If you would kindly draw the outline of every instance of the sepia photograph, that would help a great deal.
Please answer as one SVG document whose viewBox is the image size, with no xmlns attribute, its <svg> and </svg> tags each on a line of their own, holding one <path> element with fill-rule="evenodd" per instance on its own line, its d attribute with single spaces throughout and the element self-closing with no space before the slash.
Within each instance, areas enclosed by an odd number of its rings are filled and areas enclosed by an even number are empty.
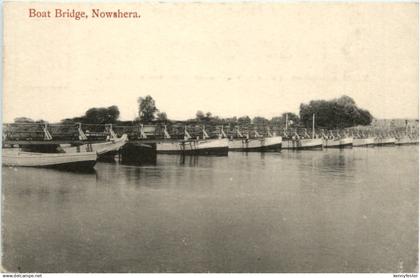
<svg viewBox="0 0 420 278">
<path fill-rule="evenodd" d="M 89 2 L 3 1 L 2 66 L 1 268 L 4 278 L 22 273 L 305 273 L 385 273 L 392 277 L 418 277 L 419 248 L 419 2 L 292 2 L 212 2 L 202 1 Z"/>
</svg>

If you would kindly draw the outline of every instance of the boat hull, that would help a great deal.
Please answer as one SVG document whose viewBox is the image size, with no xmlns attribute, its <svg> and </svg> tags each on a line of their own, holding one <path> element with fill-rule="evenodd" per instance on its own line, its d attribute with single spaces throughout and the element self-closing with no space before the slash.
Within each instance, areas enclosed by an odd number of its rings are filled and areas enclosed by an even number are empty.
<svg viewBox="0 0 420 278">
<path fill-rule="evenodd" d="M 311 149 L 322 149 L 323 144 L 322 139 L 318 139 L 316 138 L 314 139 L 307 139 L 291 140 L 287 140 L 283 141 L 282 145 L 282 149 L 304 150 Z"/>
<path fill-rule="evenodd" d="M 229 141 L 229 151 L 234 151 L 257 152 L 263 152 L 276 151 L 280 151 L 282 147 L 282 137 L 276 136 L 277 137 L 272 137 L 252 139 L 245 139 L 233 140 Z"/>
<path fill-rule="evenodd" d="M 411 144 L 415 144 L 415 145 L 419 144 L 419 140 L 417 139 L 411 139 Z"/>
<path fill-rule="evenodd" d="M 374 146 L 375 144 L 375 138 L 371 137 L 372 138 L 361 138 L 353 139 L 353 147 L 361 147 Z"/>
<path fill-rule="evenodd" d="M 352 148 L 353 144 L 353 138 L 349 138 L 348 136 L 348 138 L 344 138 L 336 140 L 324 140 L 324 147 L 327 148 Z"/>
<path fill-rule="evenodd" d="M 396 141 L 396 138 L 376 138 L 375 141 L 375 145 L 380 146 L 391 146 L 395 145 Z"/>
<path fill-rule="evenodd" d="M 2 160 L 2 164 L 6 166 L 21 167 L 34 167 L 53 168 L 73 170 L 85 170 L 92 169 L 96 163 L 97 158 L 97 154 L 95 152 L 75 153 L 40 153 L 22 152 L 18 150 L 9 150 L 3 149 Z"/>
<path fill-rule="evenodd" d="M 125 134 L 119 138 L 110 141 L 99 143 L 86 144 L 79 146 L 73 146 L 69 147 L 61 146 L 64 152 L 69 153 L 92 152 L 92 151 L 97 153 L 99 157 L 100 158 L 105 159 L 116 154 L 117 154 L 118 150 L 125 145 L 128 141 L 128 136 Z"/>
<path fill-rule="evenodd" d="M 172 154 L 195 155 L 207 155 L 228 156 L 228 139 L 211 139 L 209 140 L 195 140 L 176 142 L 164 142 L 156 144 L 156 152 L 159 154 Z"/>
<path fill-rule="evenodd" d="M 124 135 L 117 139 L 116 140 L 102 143 L 92 144 L 92 150 L 97 152 L 99 156 L 105 154 L 109 152 L 116 152 L 128 142 L 128 138 L 126 134 L 124 134 Z"/>
<path fill-rule="evenodd" d="M 93 170 L 96 163 L 96 160 L 91 160 L 87 161 L 71 162 L 70 162 L 62 164 L 52 165 L 43 167 L 39 166 L 41 168 L 48 168 L 61 170 L 72 171 L 88 172 Z"/>
<path fill-rule="evenodd" d="M 415 144 L 419 143 L 414 140 L 408 137 L 404 137 L 396 139 L 395 145 L 409 145 Z"/>
</svg>

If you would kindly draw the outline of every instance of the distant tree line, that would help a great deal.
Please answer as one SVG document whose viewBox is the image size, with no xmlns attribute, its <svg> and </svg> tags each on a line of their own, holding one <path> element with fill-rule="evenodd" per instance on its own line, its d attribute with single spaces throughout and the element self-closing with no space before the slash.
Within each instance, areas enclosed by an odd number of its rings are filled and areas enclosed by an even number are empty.
<svg viewBox="0 0 420 278">
<path fill-rule="evenodd" d="M 42 120 L 40 120 L 36 121 L 30 118 L 26 117 L 18 117 L 14 119 L 14 122 L 17 123 L 47 123 L 46 121 Z"/>
<path fill-rule="evenodd" d="M 301 103 L 300 108 L 299 116 L 290 112 L 269 119 L 259 116 L 252 118 L 248 116 L 222 118 L 214 115 L 210 112 L 197 111 L 195 117 L 184 121 L 187 123 L 196 123 L 208 125 L 237 125 L 244 126 L 252 124 L 259 126 L 267 125 L 285 127 L 287 121 L 287 126 L 292 128 L 297 127 L 311 127 L 313 114 L 315 114 L 317 127 L 329 129 L 345 128 L 360 125 L 369 125 L 373 118 L 369 111 L 357 107 L 354 100 L 346 95 L 342 97 L 330 100 L 313 100 L 306 104 Z M 97 124 L 113 124 L 152 123 L 160 122 L 167 123 L 172 123 L 177 121 L 169 119 L 166 113 L 159 110 L 154 99 L 149 95 L 138 98 L 138 116 L 132 121 L 119 121 L 120 112 L 118 107 L 114 105 L 107 107 L 89 108 L 83 116 L 64 119 L 60 122 L 67 124 L 74 123 Z M 16 123 L 44 123 L 44 120 L 35 121 L 29 118 L 23 117 L 15 118 Z"/>
<path fill-rule="evenodd" d="M 262 125 L 266 125 L 271 124 L 271 125 L 283 123 L 285 126 L 286 120 L 286 112 L 281 116 L 272 118 L 271 120 L 265 119 L 267 118 L 257 116 L 252 119 L 248 116 L 222 118 L 214 115 L 210 112 L 205 112 L 198 110 L 194 118 L 189 119 L 184 122 L 189 123 L 199 123 L 207 125 L 247 125 L 251 124 Z M 173 120 L 170 120 L 165 112 L 162 112 L 157 108 L 155 100 L 149 95 L 138 98 L 138 117 L 136 117 L 135 121 L 144 122 L 164 122 L 168 123 L 177 121 Z M 288 113 L 289 124 L 295 125 L 299 125 L 299 117 L 293 113 Z"/>
<path fill-rule="evenodd" d="M 114 105 L 108 107 L 92 108 L 88 109 L 83 116 L 71 118 L 63 119 L 61 122 L 65 124 L 72 123 L 96 124 L 113 124 L 117 122 L 119 118 L 120 114 L 119 108 Z"/>
<path fill-rule="evenodd" d="M 310 104 L 300 104 L 300 120 L 302 125 L 306 127 L 311 127 L 313 114 L 315 114 L 316 120 L 316 126 L 328 129 L 338 129 L 356 126 L 359 125 L 369 125 L 372 121 L 373 118 L 369 111 L 359 108 L 351 97 L 345 96 L 327 101 L 325 100 L 313 100 L 308 103 Z"/>
</svg>

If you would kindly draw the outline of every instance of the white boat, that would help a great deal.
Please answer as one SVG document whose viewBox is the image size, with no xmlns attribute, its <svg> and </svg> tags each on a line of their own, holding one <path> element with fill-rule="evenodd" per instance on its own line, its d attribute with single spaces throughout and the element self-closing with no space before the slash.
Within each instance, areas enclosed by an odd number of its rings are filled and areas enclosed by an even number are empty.
<svg viewBox="0 0 420 278">
<path fill-rule="evenodd" d="M 250 138 L 250 134 L 243 135 L 238 127 L 235 128 L 237 138 L 230 137 L 232 138 L 229 141 L 229 151 L 246 151 L 244 152 L 252 151 L 262 152 L 271 151 L 280 151 L 282 146 L 282 137 L 275 134 L 271 133 L 270 128 L 267 128 L 267 136 L 265 137 L 259 134 L 257 130 L 254 130 L 254 138 Z M 222 138 L 227 136 L 224 131 L 222 126 L 220 137 Z"/>
<path fill-rule="evenodd" d="M 412 138 L 411 140 L 411 144 L 419 144 L 419 139 L 417 138 Z"/>
<path fill-rule="evenodd" d="M 171 154 L 194 155 L 215 155 L 228 156 L 228 139 L 224 138 L 214 139 L 209 139 L 209 136 L 206 131 L 204 125 L 202 128 L 203 135 L 203 139 L 198 139 L 200 138 L 193 139 L 189 133 L 186 126 L 184 128 L 184 139 L 180 141 L 164 142 L 160 142 L 156 144 L 156 152 L 159 154 Z M 171 139 L 171 137 L 167 131 L 166 126 L 164 128 L 165 139 Z"/>
<path fill-rule="evenodd" d="M 122 147 L 128 142 L 128 138 L 127 134 L 123 134 L 119 139 L 115 137 L 106 142 L 98 143 L 86 144 L 78 146 L 65 146 L 61 145 L 61 149 L 65 152 L 68 153 L 91 152 L 96 152 L 99 156 L 108 153 L 117 151 Z"/>
<path fill-rule="evenodd" d="M 413 139 L 408 136 L 403 136 L 405 137 L 396 138 L 395 144 L 397 145 L 401 145 L 416 144 L 416 143 Z"/>
<path fill-rule="evenodd" d="M 33 167 L 40 167 L 55 168 L 71 170 L 88 170 L 93 169 L 97 159 L 97 155 L 96 152 L 67 153 L 44 153 L 28 152 L 24 152 L 18 149 L 8 149 L 6 148 L 2 150 L 2 164 L 6 166 Z"/>
<path fill-rule="evenodd" d="M 353 147 L 358 147 L 373 146 L 375 143 L 375 138 L 373 137 L 369 137 L 367 138 L 354 138 L 353 141 Z"/>
<path fill-rule="evenodd" d="M 288 123 L 288 114 L 286 114 L 286 129 L 284 132 L 285 137 L 291 139 L 283 140 L 282 145 L 282 149 L 302 150 L 309 149 L 322 149 L 323 145 L 323 142 L 321 138 L 316 138 L 315 133 L 315 114 L 313 114 L 312 121 L 312 137 L 311 135 L 310 137 L 305 128 L 304 136 L 302 137 L 295 131 L 293 136 L 289 136 L 287 133 Z"/>
<path fill-rule="evenodd" d="M 172 142 L 162 142 L 156 144 L 156 149 L 157 153 L 164 154 L 175 154 L 198 155 L 228 155 L 228 139 L 197 139 L 188 139 L 180 141 Z"/>
<path fill-rule="evenodd" d="M 375 145 L 382 146 L 390 146 L 395 145 L 396 141 L 396 138 L 392 137 L 388 137 L 380 138 L 382 137 L 379 137 L 375 138 Z"/>
<path fill-rule="evenodd" d="M 353 138 L 351 137 L 345 137 L 343 138 L 325 139 L 324 140 L 324 147 L 329 148 L 351 148 L 353 145 Z"/>
<path fill-rule="evenodd" d="M 408 126 L 408 122 L 406 120 L 406 123 L 405 132 L 401 132 L 397 134 L 396 138 L 395 145 L 401 145 L 418 144 L 418 138 L 414 134 L 412 126 Z"/>
<path fill-rule="evenodd" d="M 272 136 L 274 137 L 253 138 L 251 139 L 245 138 L 229 140 L 228 146 L 230 151 L 263 151 L 261 152 L 268 151 L 280 151 L 282 147 L 282 136 Z"/>
<path fill-rule="evenodd" d="M 318 138 L 314 138 L 312 139 L 302 139 L 288 140 L 284 140 L 282 143 L 282 149 L 305 150 L 303 149 L 317 149 L 322 148 L 323 144 L 322 139 Z"/>
</svg>

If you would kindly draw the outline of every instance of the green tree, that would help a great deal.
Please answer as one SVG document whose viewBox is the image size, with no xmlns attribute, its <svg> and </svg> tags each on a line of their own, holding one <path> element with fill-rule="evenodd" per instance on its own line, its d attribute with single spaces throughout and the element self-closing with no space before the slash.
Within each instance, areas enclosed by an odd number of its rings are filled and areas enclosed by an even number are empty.
<svg viewBox="0 0 420 278">
<path fill-rule="evenodd" d="M 149 95 L 145 96 L 147 97 L 139 97 L 138 99 L 138 103 L 139 107 L 138 108 L 138 113 L 140 121 L 147 122 L 153 121 L 156 117 L 156 113 L 160 111 L 156 108 L 155 100 Z"/>
<path fill-rule="evenodd" d="M 61 123 L 67 124 L 78 123 L 102 124 L 116 123 L 118 121 L 120 114 L 119 110 L 117 106 L 113 105 L 114 106 L 107 107 L 91 108 L 86 111 L 84 116 L 71 118 L 68 118 L 61 120 Z"/>
<path fill-rule="evenodd" d="M 312 115 L 315 114 L 316 118 L 316 126 L 329 129 L 344 128 L 360 125 L 369 125 L 373 118 L 369 111 L 358 108 L 354 100 L 351 97 L 345 96 L 340 97 L 340 98 L 327 101 L 325 100 L 314 100 L 309 102 L 309 104 L 300 104 L 300 119 L 304 126 L 308 128 L 312 126 Z"/>
<path fill-rule="evenodd" d="M 86 111 L 85 116 L 81 119 L 83 123 L 101 124 L 105 124 L 114 123 L 118 120 L 120 113 L 118 107 L 114 105 L 106 108 L 103 107 L 99 108 L 90 108 L 90 109 Z"/>
<path fill-rule="evenodd" d="M 18 117 L 14 119 L 14 123 L 34 123 L 35 121 L 33 119 L 25 117 Z"/>
<path fill-rule="evenodd" d="M 161 112 L 157 113 L 157 120 L 164 122 L 169 120 L 168 119 L 166 112 Z"/>
<path fill-rule="evenodd" d="M 267 125 L 269 124 L 269 120 L 263 117 L 257 116 L 253 118 L 252 123 L 255 125 L 260 126 Z"/>
<path fill-rule="evenodd" d="M 274 116 L 276 117 L 272 117 L 270 121 L 269 121 L 271 125 L 276 126 L 280 126 L 285 125 L 285 118 L 284 120 L 282 116 Z"/>
<path fill-rule="evenodd" d="M 222 123 L 225 124 L 237 124 L 238 120 L 237 117 L 232 117 L 228 118 L 225 118 L 221 119 Z"/>
<path fill-rule="evenodd" d="M 85 118 L 84 116 L 82 117 L 67 118 L 60 121 L 62 122 L 60 123 L 67 124 L 83 123 L 85 122 Z"/>
<path fill-rule="evenodd" d="M 286 123 L 286 118 L 288 122 L 287 125 L 289 127 L 295 127 L 299 125 L 300 123 L 300 119 L 298 115 L 294 113 L 290 112 L 286 112 L 282 114 L 283 124 L 285 127 Z"/>
<path fill-rule="evenodd" d="M 248 116 L 241 116 L 243 117 L 239 117 L 237 121 L 239 125 L 247 125 L 251 124 L 251 118 Z"/>
<path fill-rule="evenodd" d="M 107 108 L 107 113 L 109 118 L 111 122 L 112 123 L 116 122 L 119 118 L 120 116 L 120 112 L 118 107 L 114 105 L 111 106 Z"/>
<path fill-rule="evenodd" d="M 200 110 L 199 109 L 196 113 L 196 120 L 200 121 L 204 120 L 205 116 L 203 112 Z"/>
</svg>

